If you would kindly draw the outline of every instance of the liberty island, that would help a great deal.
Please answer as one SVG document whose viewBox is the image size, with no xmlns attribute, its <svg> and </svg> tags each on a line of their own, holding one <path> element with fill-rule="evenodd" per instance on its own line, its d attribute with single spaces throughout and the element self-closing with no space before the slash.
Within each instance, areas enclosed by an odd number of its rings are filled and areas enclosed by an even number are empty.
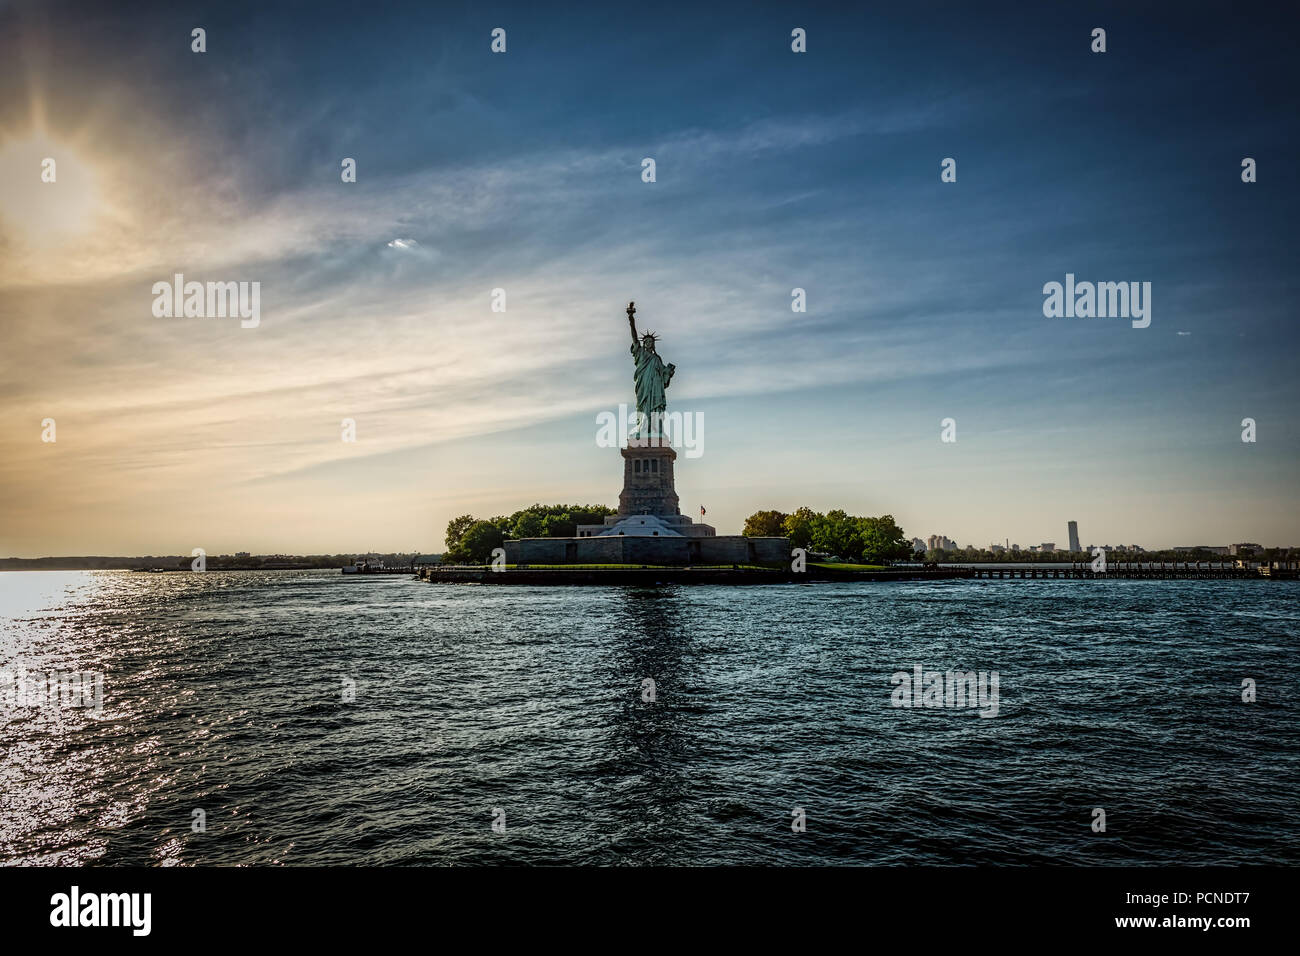
<svg viewBox="0 0 1300 956">
<path fill-rule="evenodd" d="M 790 559 L 790 541 L 784 537 L 748 537 L 741 535 L 718 535 L 713 527 L 681 514 L 675 483 L 676 451 L 661 429 L 667 412 L 667 391 L 677 370 L 674 364 L 664 362 L 657 350 L 657 337 L 653 332 L 637 333 L 635 303 L 630 301 L 626 310 L 631 336 L 630 352 L 634 363 L 633 382 L 637 409 L 634 429 L 619 452 L 624 460 L 623 485 L 616 514 L 607 516 L 602 524 L 578 524 L 575 536 L 510 539 L 504 542 L 505 561 L 512 564 L 635 564 L 676 565 L 709 564 L 784 565 Z"/>
</svg>

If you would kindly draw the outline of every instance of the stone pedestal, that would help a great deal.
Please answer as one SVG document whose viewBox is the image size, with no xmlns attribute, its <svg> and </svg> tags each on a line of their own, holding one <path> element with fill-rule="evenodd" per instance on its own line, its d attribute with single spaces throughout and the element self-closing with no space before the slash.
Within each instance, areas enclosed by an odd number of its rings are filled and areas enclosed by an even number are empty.
<svg viewBox="0 0 1300 956">
<path fill-rule="evenodd" d="M 639 515 L 675 516 L 680 514 L 679 501 L 674 482 L 674 465 L 677 455 L 666 439 L 652 437 L 643 439 L 630 439 L 627 447 L 620 450 L 625 463 L 623 489 L 619 496 L 618 516 Z"/>
<path fill-rule="evenodd" d="M 624 461 L 624 483 L 617 514 L 606 516 L 602 525 L 578 525 L 576 537 L 507 540 L 504 544 L 508 563 L 685 565 L 696 564 L 763 564 L 777 567 L 790 561 L 790 541 L 784 537 L 756 538 L 716 535 L 716 529 L 681 514 L 674 482 L 674 467 L 677 454 L 665 438 L 633 439 L 620 451 Z"/>
</svg>

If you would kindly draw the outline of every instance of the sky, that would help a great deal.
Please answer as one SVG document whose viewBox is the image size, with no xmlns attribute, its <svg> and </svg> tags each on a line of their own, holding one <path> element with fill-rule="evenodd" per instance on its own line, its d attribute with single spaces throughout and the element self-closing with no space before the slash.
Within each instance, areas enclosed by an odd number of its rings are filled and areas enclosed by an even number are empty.
<svg viewBox="0 0 1300 956">
<path fill-rule="evenodd" d="M 895 517 L 909 536 L 947 535 L 962 544 L 1066 542 L 1066 521 L 1077 519 L 1083 544 L 1300 546 L 1296 231 L 1297 61 L 1282 14 L 1217 5 L 891 5 L 565 5 L 563 14 L 527 4 L 128 4 L 42 2 L 0 5 L 0 556 L 438 551 L 451 517 L 504 515 L 537 502 L 618 503 L 623 461 L 597 442 L 597 415 L 634 400 L 625 307 L 630 299 L 675 371 L 668 410 L 701 416 L 703 444 L 676 465 L 682 511 L 735 534 L 752 511 L 802 507 Z M 1151 282 L 1151 322 L 1044 316 L 1044 284 L 1076 280 Z M 153 287 L 179 273 L 188 281 L 259 282 L 261 319 L 155 316 Z M 1257 160 L 1257 182 L 1242 183 L 1242 158 Z M 1106 29 L 1106 52 L 1091 52 L 1093 28 Z M 791 51 L 793 28 L 806 30 L 807 52 Z M 491 52 L 493 28 L 506 30 L 506 52 Z M 956 159 L 956 182 L 941 182 L 943 159 Z M 806 290 L 806 312 L 792 312 L 792 289 Z M 193 28 L 205 29 L 206 52 L 191 51 Z M 343 159 L 356 160 L 356 182 L 342 182 Z M 43 159 L 56 159 L 56 181 L 42 182 Z M 1242 442 L 1243 418 L 1255 419 L 1256 441 Z M 492 312 L 493 289 L 505 289 L 505 312 Z"/>
</svg>

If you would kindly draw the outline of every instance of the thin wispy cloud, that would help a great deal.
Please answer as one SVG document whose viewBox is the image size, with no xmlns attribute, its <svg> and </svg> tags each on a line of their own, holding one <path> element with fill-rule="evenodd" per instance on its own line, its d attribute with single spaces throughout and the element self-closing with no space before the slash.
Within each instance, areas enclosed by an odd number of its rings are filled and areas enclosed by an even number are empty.
<svg viewBox="0 0 1300 956">
<path fill-rule="evenodd" d="M 1110 461 L 1122 447 L 1125 467 L 1156 467 L 1138 438 L 1160 426 L 1233 436 L 1217 409 L 1294 401 L 1294 328 L 1281 323 L 1294 289 L 1277 234 L 1298 210 L 1290 192 L 1254 212 L 1225 190 L 1208 198 L 1201 167 L 1170 162 L 1205 132 L 1191 122 L 1138 131 L 1123 114 L 1129 79 L 1039 68 L 1041 83 L 957 57 L 912 84 L 887 83 L 915 52 L 916 37 L 883 26 L 875 55 L 830 46 L 814 69 L 755 54 L 778 24 L 756 17 L 712 60 L 679 48 L 665 61 L 653 33 L 620 41 L 558 74 L 541 70 L 564 46 L 544 23 L 530 28 L 529 54 L 490 61 L 449 23 L 418 66 L 405 52 L 411 25 L 377 17 L 354 43 L 323 29 L 281 41 L 314 44 L 311 63 L 356 56 L 356 67 L 295 74 L 251 30 L 204 61 L 170 45 L 171 22 L 104 25 L 112 52 L 88 57 L 84 37 L 24 26 L 24 81 L 0 94 L 0 144 L 32 134 L 34 101 L 47 137 L 93 173 L 97 197 L 90 228 L 44 247 L 0 213 L 0 391 L 9 414 L 0 428 L 1 550 L 163 549 L 170 528 L 189 527 L 183 492 L 156 497 L 140 479 L 201 492 L 238 535 L 272 533 L 280 550 L 347 547 L 299 518 L 274 518 L 293 480 L 311 476 L 311 493 L 293 506 L 331 510 L 361 475 L 392 490 L 394 460 L 405 470 L 372 522 L 409 526 L 415 508 L 432 550 L 448 514 L 431 511 L 421 471 L 463 483 L 438 489 L 506 511 L 537 498 L 526 473 L 498 475 L 489 449 L 533 431 L 581 437 L 591 416 L 630 398 L 624 304 L 634 298 L 678 369 L 669 402 L 711 408 L 721 431 L 729 416 L 758 418 L 800 447 L 784 486 L 759 480 L 742 456 L 754 448 L 716 445 L 680 477 L 703 488 L 752 484 L 715 511 L 720 527 L 738 527 L 746 508 L 795 505 L 830 482 L 851 496 L 862 470 L 907 478 L 872 490 L 912 533 L 982 538 L 1022 520 L 1023 498 L 1001 485 L 1023 460 Z M 1095 321 L 1049 323 L 1041 314 L 1043 283 L 1066 274 L 1156 280 L 1156 323 L 1200 344 Z M 151 286 L 180 274 L 187 280 L 260 282 L 262 321 L 255 330 L 224 319 L 154 317 Z M 1217 107 L 1233 90 L 1204 91 L 1217 139 L 1278 137 L 1252 110 Z M 1083 468 L 1036 492 L 1042 515 L 1066 506 L 1106 513 Z M 1185 517 L 1160 504 L 1125 538 L 1173 536 Z M 148 49 L 178 80 L 161 88 L 128 69 L 133 53 Z M 981 510 L 948 513 L 944 490 L 960 473 Z M 1174 108 L 1187 89 L 1158 76 L 1139 95 Z M 938 420 L 953 413 L 964 423 L 956 450 L 937 447 Z M 1210 484 L 1224 461 L 1202 457 L 1179 480 Z M 1100 100 L 1112 105 L 1081 138 L 1076 111 Z M 1280 446 L 1260 446 L 1253 468 L 1287 468 Z M 57 448 L 33 440 L 47 415 L 60 421 Z M 1177 386 L 1200 381 L 1203 401 L 1180 405 Z M 939 160 L 957 156 L 958 183 L 940 184 Z M 630 62 L 651 71 L 646 82 L 620 86 Z M 44 515 L 53 500 L 69 513 L 56 531 Z M 342 419 L 357 421 L 358 443 L 339 440 Z M 643 158 L 657 160 L 657 182 L 640 181 Z M 343 158 L 357 160 L 357 182 L 340 180 Z M 791 312 L 792 289 L 805 289 L 808 311 Z M 1248 255 L 1225 236 L 1257 236 Z M 491 311 L 493 289 L 505 290 L 507 311 Z M 1271 421 L 1270 434 L 1285 442 L 1291 426 Z"/>
</svg>

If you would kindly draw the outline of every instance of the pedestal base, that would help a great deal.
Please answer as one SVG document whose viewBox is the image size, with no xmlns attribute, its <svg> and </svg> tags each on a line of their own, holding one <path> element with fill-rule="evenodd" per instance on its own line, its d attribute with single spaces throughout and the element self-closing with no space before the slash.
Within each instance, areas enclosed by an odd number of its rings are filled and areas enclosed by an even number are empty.
<svg viewBox="0 0 1300 956">
<path fill-rule="evenodd" d="M 651 438 L 642 440 L 632 440 L 620 451 L 625 463 L 623 489 L 619 496 L 618 516 L 640 515 L 675 516 L 680 515 L 678 495 L 675 490 L 674 465 L 677 455 L 675 450 L 662 439 Z"/>
</svg>

